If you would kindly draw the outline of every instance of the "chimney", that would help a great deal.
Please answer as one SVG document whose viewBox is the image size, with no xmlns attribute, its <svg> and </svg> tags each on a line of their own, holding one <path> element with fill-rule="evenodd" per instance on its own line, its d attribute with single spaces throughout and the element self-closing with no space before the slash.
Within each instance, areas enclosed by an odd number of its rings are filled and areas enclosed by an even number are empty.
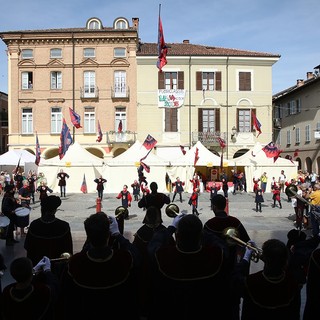
<svg viewBox="0 0 320 320">
<path fill-rule="evenodd" d="M 304 80 L 302 79 L 298 79 L 297 81 L 297 85 L 296 83 L 297 87 L 298 87 L 302 86 L 304 84 Z"/>
<path fill-rule="evenodd" d="M 138 32 L 139 30 L 139 18 L 132 18 L 132 20 L 133 28 L 137 30 Z"/>
<path fill-rule="evenodd" d="M 310 79 L 314 78 L 314 76 L 313 72 L 307 72 L 307 80 Z"/>
<path fill-rule="evenodd" d="M 190 43 L 189 40 L 183 40 L 183 44 L 189 44 Z"/>
</svg>

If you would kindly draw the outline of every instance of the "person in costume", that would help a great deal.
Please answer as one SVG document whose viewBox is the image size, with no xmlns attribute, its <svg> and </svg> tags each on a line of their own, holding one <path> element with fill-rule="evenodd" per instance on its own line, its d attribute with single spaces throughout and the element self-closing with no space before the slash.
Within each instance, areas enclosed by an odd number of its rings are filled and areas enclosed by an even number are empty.
<svg viewBox="0 0 320 320">
<path fill-rule="evenodd" d="M 185 182 L 181 181 L 179 177 L 177 177 L 175 182 L 171 184 L 174 188 L 174 192 L 172 202 L 174 202 L 176 195 L 179 194 L 179 198 L 181 203 L 182 203 L 182 194 L 184 190 L 184 188 Z"/>
<path fill-rule="evenodd" d="M 60 188 L 60 196 L 62 197 L 66 197 L 66 180 L 70 178 L 70 176 L 66 173 L 65 173 L 63 169 L 60 169 L 60 171 L 57 175 L 57 179 L 59 180 L 58 185 Z"/>
<path fill-rule="evenodd" d="M 101 176 L 103 175 L 100 175 L 99 178 L 97 178 L 93 181 L 97 184 L 96 189 L 98 193 L 98 197 L 102 200 L 103 199 L 104 183 L 105 183 L 108 181 Z"/>
</svg>

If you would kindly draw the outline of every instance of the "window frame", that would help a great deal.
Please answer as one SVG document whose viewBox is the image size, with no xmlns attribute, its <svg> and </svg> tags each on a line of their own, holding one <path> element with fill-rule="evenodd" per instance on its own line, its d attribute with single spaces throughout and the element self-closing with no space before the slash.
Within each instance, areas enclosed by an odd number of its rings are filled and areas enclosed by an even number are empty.
<svg viewBox="0 0 320 320">
<path fill-rule="evenodd" d="M 238 91 L 253 91 L 253 85 L 252 80 L 253 76 L 252 75 L 252 71 L 240 70 L 238 72 Z"/>
<path fill-rule="evenodd" d="M 21 133 L 24 135 L 33 134 L 33 115 L 32 108 L 28 107 L 23 107 L 22 110 L 22 122 Z"/>
<path fill-rule="evenodd" d="M 53 59 L 58 59 L 62 58 L 62 49 L 60 48 L 54 48 L 50 49 L 50 58 Z M 55 52 L 57 53 L 54 53 Z"/>
<path fill-rule="evenodd" d="M 96 56 L 95 48 L 84 48 L 83 50 L 83 54 L 84 58 L 95 58 Z M 91 49 L 93 53 L 94 54 L 88 54 L 88 51 L 89 53 Z"/>
<path fill-rule="evenodd" d="M 62 108 L 58 106 L 54 106 L 56 107 L 51 107 L 51 116 L 50 121 L 51 129 L 50 127 L 51 133 L 52 134 L 57 134 L 61 133 L 63 120 Z"/>
<path fill-rule="evenodd" d="M 50 89 L 53 90 L 61 90 L 62 88 L 62 72 L 60 71 L 51 71 L 50 74 Z"/>
<path fill-rule="evenodd" d="M 96 117 L 95 108 L 90 106 L 86 106 L 88 107 L 84 107 L 84 117 L 83 130 L 84 134 L 97 134 L 96 129 Z"/>
<path fill-rule="evenodd" d="M 125 58 L 126 56 L 126 48 L 120 47 L 116 47 L 118 48 L 114 48 L 114 57 L 117 58 Z M 121 50 L 124 53 L 122 54 L 121 55 Z"/>
<path fill-rule="evenodd" d="M 33 49 L 22 49 L 21 52 L 21 58 L 24 59 L 33 59 Z"/>
<path fill-rule="evenodd" d="M 21 90 L 32 90 L 33 88 L 33 72 L 28 71 L 24 71 L 22 72 L 21 73 Z"/>
</svg>

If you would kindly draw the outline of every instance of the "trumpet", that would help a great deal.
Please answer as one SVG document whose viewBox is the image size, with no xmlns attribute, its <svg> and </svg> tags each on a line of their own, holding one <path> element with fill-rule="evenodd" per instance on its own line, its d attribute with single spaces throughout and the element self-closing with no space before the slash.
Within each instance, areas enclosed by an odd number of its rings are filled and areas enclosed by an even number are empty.
<svg viewBox="0 0 320 320">
<path fill-rule="evenodd" d="M 49 260 L 52 262 L 62 261 L 70 259 L 71 255 L 70 253 L 66 252 L 65 252 L 61 254 L 59 258 L 54 258 Z"/>
<path fill-rule="evenodd" d="M 261 248 L 254 246 L 249 243 L 244 242 L 244 241 L 237 237 L 237 232 L 235 228 L 229 227 L 231 228 L 227 228 L 224 230 L 224 234 L 227 238 L 232 240 L 243 246 L 248 248 L 252 250 L 253 252 L 251 256 L 251 260 L 257 263 L 262 255 L 263 251 Z"/>
<path fill-rule="evenodd" d="M 174 218 L 179 215 L 179 211 L 181 210 L 179 208 L 176 204 L 172 203 L 171 203 L 166 206 L 165 211 L 166 215 L 171 218 Z"/>
</svg>

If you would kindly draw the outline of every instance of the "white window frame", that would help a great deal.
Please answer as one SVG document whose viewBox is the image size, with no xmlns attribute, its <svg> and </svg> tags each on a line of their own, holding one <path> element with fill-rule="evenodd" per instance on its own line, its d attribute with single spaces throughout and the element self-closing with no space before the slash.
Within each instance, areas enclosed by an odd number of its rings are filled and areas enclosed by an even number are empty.
<svg viewBox="0 0 320 320">
<path fill-rule="evenodd" d="M 307 142 L 307 143 L 311 141 L 310 138 L 310 125 L 306 125 L 305 130 L 305 142 Z"/>
<path fill-rule="evenodd" d="M 297 113 L 296 110 L 296 102 L 297 101 L 294 100 L 290 101 L 290 115 L 293 115 Z"/>
<path fill-rule="evenodd" d="M 117 109 L 116 107 L 115 118 L 115 132 L 116 132 L 115 136 L 116 142 L 125 142 L 126 140 L 126 135 L 125 133 L 127 125 L 126 118 L 126 112 L 124 107 L 118 107 Z M 120 133 L 118 132 L 118 128 L 120 120 L 122 121 L 122 132 Z"/>
<path fill-rule="evenodd" d="M 252 127 L 251 122 L 251 111 L 250 109 L 240 108 L 238 110 L 238 128 L 239 132 L 252 132 L 251 127 Z"/>
<path fill-rule="evenodd" d="M 126 57 L 126 48 L 118 47 L 119 48 L 114 48 L 114 57 Z"/>
<path fill-rule="evenodd" d="M 286 133 L 287 139 L 287 143 L 285 144 L 290 145 L 291 145 L 291 131 L 289 130 L 288 129 Z"/>
<path fill-rule="evenodd" d="M 33 50 L 31 49 L 22 49 L 21 54 L 21 58 L 24 59 L 33 59 Z"/>
<path fill-rule="evenodd" d="M 299 144 L 301 141 L 301 135 L 300 128 L 296 128 L 295 130 L 295 134 L 296 144 Z"/>
<path fill-rule="evenodd" d="M 118 19 L 115 23 L 115 29 L 128 29 L 128 22 L 126 20 L 122 19 Z"/>
<path fill-rule="evenodd" d="M 55 59 L 63 58 L 62 57 L 62 49 L 58 48 L 52 48 L 54 49 L 50 49 L 50 58 Z"/>
<path fill-rule="evenodd" d="M 215 89 L 215 72 L 206 72 L 202 71 L 202 89 L 208 91 L 214 91 Z M 205 78 L 204 75 L 211 75 L 214 77 L 210 78 Z"/>
<path fill-rule="evenodd" d="M 52 107 L 51 110 L 51 133 L 53 134 L 57 134 L 61 133 L 63 117 L 60 107 Z"/>
<path fill-rule="evenodd" d="M 83 51 L 84 58 L 94 58 L 96 57 L 95 52 L 95 48 L 84 48 Z"/>
<path fill-rule="evenodd" d="M 33 119 L 32 108 L 22 108 L 22 134 L 33 134 Z"/>
<path fill-rule="evenodd" d="M 85 71 L 84 74 L 84 97 L 89 98 L 95 97 L 96 90 L 95 81 L 95 72 L 93 71 Z"/>
<path fill-rule="evenodd" d="M 26 71 L 21 73 L 21 82 L 22 80 L 21 89 L 24 90 L 32 90 L 33 88 L 33 76 L 32 72 L 31 72 Z"/>
<path fill-rule="evenodd" d="M 62 89 L 62 72 L 60 71 L 51 71 L 50 74 L 50 82 L 51 80 L 50 86 L 51 90 L 58 90 Z"/>
<path fill-rule="evenodd" d="M 96 134 L 96 126 L 95 111 L 93 107 L 85 107 L 84 116 L 84 133 L 89 134 Z"/>
<path fill-rule="evenodd" d="M 296 111 L 297 113 L 301 113 L 301 101 L 299 97 L 296 101 Z"/>
<path fill-rule="evenodd" d="M 115 97 L 126 97 L 127 93 L 126 78 L 126 71 L 118 70 L 114 72 L 114 93 Z"/>
</svg>

